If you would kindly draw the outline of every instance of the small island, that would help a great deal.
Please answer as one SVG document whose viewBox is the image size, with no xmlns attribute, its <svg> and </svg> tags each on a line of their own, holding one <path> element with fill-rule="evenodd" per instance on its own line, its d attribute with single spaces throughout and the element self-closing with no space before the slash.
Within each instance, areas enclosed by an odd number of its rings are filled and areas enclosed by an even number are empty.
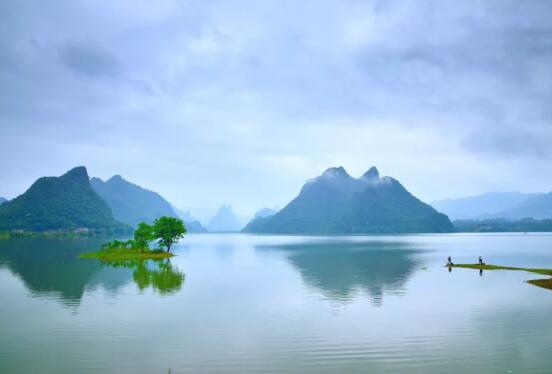
<svg viewBox="0 0 552 374">
<path fill-rule="evenodd" d="M 172 217 L 163 216 L 159 218 L 151 225 L 144 222 L 139 223 L 137 228 L 134 232 L 133 238 L 126 241 L 114 240 L 103 245 L 99 251 L 90 253 L 80 254 L 80 258 L 98 259 L 104 261 L 146 260 L 149 259 L 161 259 L 173 257 L 175 255 L 170 252 L 171 246 L 184 236 L 186 229 L 182 220 Z M 158 248 L 150 249 L 149 244 L 153 241 L 157 241 Z"/>
<path fill-rule="evenodd" d="M 446 266 L 450 268 L 465 268 L 483 270 L 509 270 L 524 271 L 544 275 L 552 276 L 552 269 L 532 268 L 527 268 L 504 266 L 493 265 L 487 264 L 447 264 Z M 547 279 L 542 279 L 528 280 L 527 283 L 540 287 L 552 290 L 552 278 Z"/>
</svg>

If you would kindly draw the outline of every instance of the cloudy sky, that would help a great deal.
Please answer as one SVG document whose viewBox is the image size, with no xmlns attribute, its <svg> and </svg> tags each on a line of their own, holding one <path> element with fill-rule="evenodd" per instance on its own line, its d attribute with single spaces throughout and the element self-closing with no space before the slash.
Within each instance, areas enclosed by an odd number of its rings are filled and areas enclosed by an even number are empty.
<svg viewBox="0 0 552 374">
<path fill-rule="evenodd" d="M 23 192 L 38 176 L 59 175 L 76 165 L 87 165 L 90 175 L 108 179 L 114 173 L 159 192 L 180 208 L 187 208 L 201 217 L 226 202 L 245 216 L 264 206 L 282 206 L 295 196 L 306 179 L 318 175 L 328 167 L 342 165 L 355 177 L 375 164 L 382 174 L 398 178 L 410 191 L 426 201 L 474 194 L 491 190 L 552 191 L 552 1 L 434 1 L 412 0 L 366 1 L 281 1 L 59 0 L 54 2 L 1 0 L 0 11 L 0 196 L 12 198 Z"/>
</svg>

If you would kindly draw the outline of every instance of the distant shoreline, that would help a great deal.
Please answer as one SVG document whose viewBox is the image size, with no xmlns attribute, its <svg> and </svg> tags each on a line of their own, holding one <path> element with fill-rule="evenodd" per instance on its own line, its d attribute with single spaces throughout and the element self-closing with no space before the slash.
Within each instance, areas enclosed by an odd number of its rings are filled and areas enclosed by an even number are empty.
<svg viewBox="0 0 552 374">
<path fill-rule="evenodd" d="M 239 232 L 217 232 L 195 233 L 190 233 L 187 235 L 235 235 L 237 234 L 247 236 L 290 236 L 295 237 L 299 236 L 310 237 L 341 237 L 346 236 L 355 237 L 372 236 L 376 237 L 393 236 L 437 236 L 460 235 L 469 235 L 473 236 L 491 234 L 506 236 L 511 235 L 519 236 L 528 235 L 534 236 L 539 235 L 548 236 L 552 235 L 552 231 L 458 231 L 446 233 L 356 233 L 352 234 L 344 233 L 340 234 L 336 233 L 262 233 Z M 129 233 L 118 233 L 90 232 L 86 233 L 69 231 L 49 231 L 45 232 L 36 231 L 14 232 L 0 232 L 0 240 L 4 240 L 26 238 L 98 238 L 102 239 L 123 238 L 131 237 Z"/>
</svg>

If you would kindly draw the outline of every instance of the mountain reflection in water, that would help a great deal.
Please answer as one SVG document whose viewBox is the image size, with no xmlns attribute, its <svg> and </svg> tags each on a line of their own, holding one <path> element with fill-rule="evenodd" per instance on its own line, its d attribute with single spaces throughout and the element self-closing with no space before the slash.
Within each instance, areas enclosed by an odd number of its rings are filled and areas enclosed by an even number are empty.
<svg viewBox="0 0 552 374">
<path fill-rule="evenodd" d="M 79 254 L 97 250 L 106 239 L 85 238 L 79 239 L 35 238 L 23 238 L 14 240 L 0 240 L 0 267 L 5 267 L 22 280 L 25 286 L 33 296 L 52 298 L 68 306 L 78 306 L 86 290 L 100 287 L 109 293 L 115 294 L 121 288 L 133 280 L 141 291 L 150 286 L 161 295 L 171 294 L 177 291 L 182 287 L 184 275 L 169 262 L 153 263 L 145 263 L 109 264 L 91 259 L 78 259 Z"/>
<path fill-rule="evenodd" d="M 361 242 L 313 242 L 272 246 L 258 246 L 257 249 L 271 249 L 288 252 L 287 257 L 291 264 L 300 271 L 302 277 L 308 285 L 312 286 L 319 290 L 326 298 L 339 301 L 346 301 L 364 293 L 368 295 L 376 307 L 382 304 L 384 294 L 400 295 L 406 291 L 406 282 L 420 265 L 416 256 L 421 250 L 413 248 L 407 243 L 401 242 L 367 241 Z"/>
</svg>

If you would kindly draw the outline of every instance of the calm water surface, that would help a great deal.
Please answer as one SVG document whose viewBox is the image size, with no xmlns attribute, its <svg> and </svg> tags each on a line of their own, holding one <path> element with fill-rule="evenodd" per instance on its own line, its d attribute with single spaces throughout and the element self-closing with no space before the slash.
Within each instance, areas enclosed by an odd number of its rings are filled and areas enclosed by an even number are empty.
<svg viewBox="0 0 552 374">
<path fill-rule="evenodd" d="M 200 372 L 300 372 L 519 373 L 549 373 L 552 369 L 552 292 L 524 283 L 539 276 L 522 272 L 480 272 L 468 269 L 447 269 L 442 266 L 449 254 L 457 262 L 475 262 L 479 254 L 489 263 L 519 266 L 552 267 L 552 235 L 481 235 L 306 237 L 227 235 L 188 235 L 174 251 L 178 254 L 170 262 L 104 265 L 95 260 L 76 259 L 78 253 L 97 249 L 102 241 L 90 239 L 32 239 L 0 240 L 0 373 L 161 373 Z"/>
</svg>

